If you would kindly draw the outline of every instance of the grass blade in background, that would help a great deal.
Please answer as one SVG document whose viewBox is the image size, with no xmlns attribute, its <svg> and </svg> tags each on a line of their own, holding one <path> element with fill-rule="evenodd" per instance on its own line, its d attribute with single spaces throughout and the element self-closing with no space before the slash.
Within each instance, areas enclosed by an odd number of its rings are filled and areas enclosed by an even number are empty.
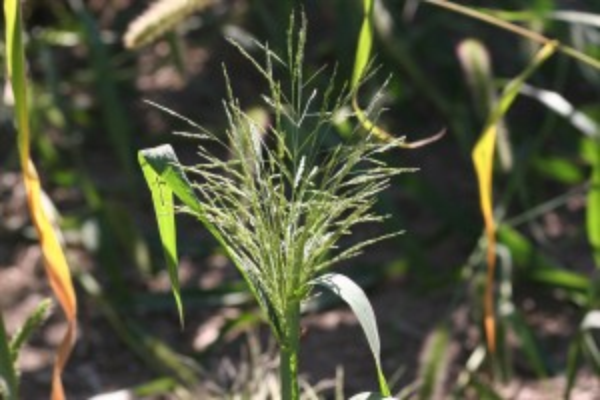
<svg viewBox="0 0 600 400">
<path fill-rule="evenodd" d="M 361 81 L 364 77 L 371 55 L 371 50 L 373 43 L 373 18 L 374 0 L 363 0 L 363 19 L 357 45 L 355 61 L 351 84 L 352 89 L 357 89 Z"/>
<path fill-rule="evenodd" d="M 474 101 L 474 105 L 478 114 L 483 117 L 487 116 L 491 107 L 495 103 L 495 99 L 492 68 L 489 53 L 487 49 L 482 42 L 476 39 L 464 39 L 457 47 L 457 54 L 470 91 Z"/>
<path fill-rule="evenodd" d="M 2 315 L 0 313 L 0 398 L 8 400 L 19 400 L 18 389 L 18 381 L 13 358 L 9 346 L 9 342 L 7 333 L 5 329 L 4 322 Z"/>
<path fill-rule="evenodd" d="M 47 299 L 39 303 L 20 329 L 14 335 L 10 341 L 4 325 L 3 317 L 0 313 L 0 399 L 12 400 L 16 400 L 20 399 L 19 392 L 19 374 L 17 368 L 17 364 L 19 352 L 23 344 L 30 338 L 33 333 L 45 320 L 48 317 L 51 304 L 51 300 Z"/>
<path fill-rule="evenodd" d="M 97 23 L 81 0 L 68 0 L 75 13 L 90 53 L 90 65 L 94 73 L 95 88 L 103 116 L 104 127 L 111 141 L 116 156 L 118 157 L 127 179 L 131 181 L 134 175 L 134 152 L 132 148 L 132 129 L 129 118 L 118 87 L 113 69 L 110 63 L 110 53 L 102 38 L 100 30 Z"/>
<path fill-rule="evenodd" d="M 558 115 L 564 118 L 576 129 L 585 135 L 600 141 L 600 126 L 591 118 L 583 112 L 575 108 L 567 99 L 557 92 L 543 89 L 526 84 L 521 87 L 521 94 L 532 98 L 536 100 Z"/>
<path fill-rule="evenodd" d="M 471 378 L 470 387 L 474 390 L 476 394 L 475 398 L 489 400 L 505 400 L 505 398 L 499 395 L 489 383 L 484 381 L 477 376 L 473 375 Z"/>
<path fill-rule="evenodd" d="M 484 307 L 484 321 L 486 337 L 489 351 L 493 354 L 496 348 L 493 289 L 496 259 L 496 253 L 495 244 L 496 240 L 495 233 L 496 228 L 493 213 L 492 189 L 494 152 L 497 138 L 498 123 L 508 111 L 519 92 L 520 88 L 528 77 L 548 58 L 554 53 L 556 46 L 555 42 L 550 42 L 540 49 L 534 58 L 524 71 L 515 78 L 511 80 L 504 90 L 500 99 L 491 114 L 480 138 L 473 150 L 472 157 L 478 179 L 480 195 L 480 204 L 484 220 L 486 237 L 488 242 L 487 247 L 487 263 L 488 269 Z"/>
<path fill-rule="evenodd" d="M 592 347 L 597 353 L 597 348 L 595 340 L 590 331 L 600 329 L 600 311 L 596 310 L 590 310 L 584 317 L 579 327 L 578 333 L 571 343 L 569 348 L 568 355 L 566 372 L 567 378 L 567 382 L 564 394 L 564 398 L 569 399 L 576 382 L 577 374 L 581 361 L 582 355 L 587 352 L 591 359 L 592 358 L 589 347 Z M 592 364 L 596 372 L 599 367 L 598 360 L 592 359 Z"/>
<path fill-rule="evenodd" d="M 566 371 L 566 379 L 567 381 L 565 386 L 564 397 L 566 399 L 571 399 L 571 393 L 574 387 L 577 376 L 577 372 L 580 364 L 580 360 L 582 351 L 581 334 L 578 334 L 577 336 L 571 343 L 568 350 L 567 362 Z"/>
<path fill-rule="evenodd" d="M 322 286 L 328 289 L 341 298 L 349 305 L 356 316 L 364 332 L 375 361 L 381 394 L 385 396 L 390 396 L 390 391 L 381 366 L 381 348 L 375 315 L 370 303 L 363 290 L 349 278 L 340 274 L 330 273 L 321 276 L 314 280 L 314 284 Z"/>
<path fill-rule="evenodd" d="M 410 39 L 403 34 L 397 33 L 395 27 L 397 25 L 391 9 L 387 7 L 383 2 L 379 1 L 375 3 L 373 14 L 373 23 L 377 41 L 381 46 L 382 57 L 389 57 L 393 62 L 394 67 L 400 69 L 406 76 L 406 81 L 410 83 L 420 95 L 424 96 L 431 105 L 433 105 L 441 117 L 449 126 L 452 132 L 459 134 L 465 130 L 460 120 L 454 112 L 453 105 L 446 97 L 442 91 L 430 78 L 419 63 L 415 57 L 414 50 L 411 46 Z"/>
<path fill-rule="evenodd" d="M 475 39 L 466 39 L 460 43 L 457 49 L 458 56 L 476 107 L 480 115 L 485 119 L 490 113 L 497 103 L 497 97 L 495 92 L 491 62 L 488 51 L 482 43 Z M 509 133 L 503 121 L 500 119 L 497 125 L 497 143 L 499 159 L 503 170 L 510 171 L 513 163 L 511 146 L 508 135 Z"/>
<path fill-rule="evenodd" d="M 513 258 L 509 248 L 506 245 L 499 244 L 497 250 L 499 265 L 498 300 L 498 308 L 500 316 L 498 329 L 500 334 L 508 335 L 511 331 L 519 340 L 520 347 L 531 367 L 538 377 L 542 379 L 547 377 L 546 366 L 540 349 L 533 333 L 530 329 L 518 308 L 513 299 L 513 291 L 514 273 Z M 511 347 L 505 337 L 498 341 L 503 344 L 502 354 L 498 355 L 503 376 L 507 381 L 514 373 L 511 361 Z"/>
<path fill-rule="evenodd" d="M 50 284 L 66 316 L 68 325 L 59 347 L 55 361 L 52 378 L 52 400 L 59 400 L 65 398 L 61 375 L 70 354 L 76 338 L 77 323 L 76 319 L 77 311 L 77 304 L 70 272 L 62 249 L 51 221 L 43 205 L 41 184 L 35 167 L 30 158 L 30 142 L 29 119 L 27 95 L 27 84 L 25 74 L 25 60 L 22 39 L 22 26 L 20 4 L 19 0 L 5 0 L 4 7 L 6 34 L 6 49 L 7 71 L 11 81 L 14 98 L 18 129 L 18 137 L 19 157 L 24 179 L 30 213 L 38 234 L 44 260 L 44 264 Z"/>
<path fill-rule="evenodd" d="M 197 383 L 197 364 L 192 360 L 177 353 L 169 346 L 152 334 L 146 329 L 123 317 L 108 299 L 99 283 L 89 273 L 81 273 L 77 275 L 78 281 L 95 306 L 106 319 L 119 339 L 152 369 L 161 374 L 168 374 L 174 377 L 183 384 L 190 387 Z"/>
<path fill-rule="evenodd" d="M 592 253 L 597 267 L 600 268 L 600 156 L 596 151 L 591 180 L 591 186 L 587 196 L 587 207 L 586 218 L 587 234 L 589 242 L 592 248 Z M 600 144 L 596 139 L 595 146 L 598 152 L 600 150 Z"/>
<path fill-rule="evenodd" d="M 418 398 L 422 400 L 426 400 L 434 398 L 441 398 L 442 385 L 446 374 L 449 362 L 448 349 L 450 342 L 450 335 L 447 326 L 441 325 L 434 330 L 428 340 L 418 376 L 422 377 L 422 381 L 419 388 Z"/>
<path fill-rule="evenodd" d="M 513 299 L 513 283 L 514 279 L 513 266 L 513 258 L 509 248 L 503 245 L 498 245 L 498 258 L 500 262 L 499 286 L 498 295 L 498 308 L 500 315 L 500 320 L 499 325 L 504 328 L 506 334 L 510 328 L 519 341 L 520 346 L 533 370 L 540 379 L 548 377 L 547 370 L 542 353 L 534 336 L 518 308 Z M 505 377 L 512 376 L 513 372 L 510 363 L 505 361 Z M 500 359 L 509 360 L 510 350 L 510 345 L 504 343 L 506 354 L 500 355 Z"/>
<path fill-rule="evenodd" d="M 453 11 L 498 27 L 528 39 L 541 45 L 545 45 L 554 43 L 558 51 L 594 68 L 600 69 L 600 61 L 571 47 L 565 45 L 531 30 L 521 27 L 489 14 L 459 4 L 444 0 L 423 0 L 427 3 Z"/>
<path fill-rule="evenodd" d="M 559 11 L 546 11 L 542 13 L 541 17 L 572 24 L 592 26 L 593 27 L 600 28 L 600 16 L 596 14 L 581 11 L 563 10 Z M 516 22 L 523 22 L 534 21 L 540 18 L 539 13 L 528 11 L 511 11 L 486 8 L 477 8 L 480 12 L 494 16 L 507 21 Z"/>
<path fill-rule="evenodd" d="M 351 84 L 351 90 L 353 91 L 352 106 L 358 120 L 364 129 L 369 134 L 384 142 L 390 142 L 395 140 L 394 136 L 380 127 L 370 119 L 368 115 L 360 106 L 358 102 L 358 91 L 362 81 L 367 73 L 371 55 L 371 51 L 373 44 L 373 22 L 374 0 L 363 0 L 364 9 L 363 20 L 358 40 L 354 67 Z M 406 149 L 413 149 L 421 147 L 441 139 L 445 134 L 445 129 L 430 137 L 409 143 L 403 142 L 397 142 L 398 147 Z"/>
<path fill-rule="evenodd" d="M 561 288 L 573 292 L 585 293 L 591 290 L 591 282 L 585 275 L 564 269 L 540 250 L 533 246 L 529 240 L 516 230 L 506 225 L 502 225 L 498 229 L 497 233 L 499 240 L 508 248 L 515 265 L 524 267 L 528 267 L 523 272 L 525 278 L 531 281 L 544 284 L 553 287 Z"/>
<path fill-rule="evenodd" d="M 39 303 L 20 329 L 15 333 L 10 343 L 10 349 L 14 362 L 16 362 L 18 354 L 24 343 L 28 341 L 32 334 L 43 324 L 50 314 L 52 303 L 50 299 L 45 299 Z"/>
</svg>

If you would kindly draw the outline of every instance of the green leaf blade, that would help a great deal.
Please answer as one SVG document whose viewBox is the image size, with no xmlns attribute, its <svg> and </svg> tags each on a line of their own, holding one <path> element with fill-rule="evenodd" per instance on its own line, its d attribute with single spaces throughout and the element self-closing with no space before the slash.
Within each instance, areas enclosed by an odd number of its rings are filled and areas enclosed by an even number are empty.
<svg viewBox="0 0 600 400">
<path fill-rule="evenodd" d="M 600 160 L 596 160 L 592 174 L 591 185 L 587 198 L 587 204 L 586 223 L 588 239 L 592 248 L 594 260 L 597 268 L 600 268 L 600 186 Z M 600 148 L 600 145 L 596 144 L 596 148 Z"/>
<path fill-rule="evenodd" d="M 450 343 L 450 333 L 447 325 L 440 325 L 434 331 L 431 336 L 425 349 L 425 356 L 420 369 L 418 376 L 422 377 L 422 382 L 419 389 L 418 398 L 424 400 L 441 397 L 441 384 L 444 380 L 444 376 L 447 372 L 447 368 L 449 363 L 448 354 L 448 350 Z"/>
<path fill-rule="evenodd" d="M 15 334 L 10 343 L 10 349 L 14 363 L 16 362 L 18 354 L 23 345 L 27 342 L 36 330 L 43 324 L 50 314 L 52 303 L 51 299 L 45 299 L 38 304 L 34 310 L 28 317 L 23 325 Z"/>
<path fill-rule="evenodd" d="M 1 313 L 0 315 L 0 398 L 5 398 L 8 400 L 16 400 L 19 398 L 18 391 L 18 380 L 9 345 L 9 341 L 7 333 L 5 329 L 4 323 Z"/>
<path fill-rule="evenodd" d="M 180 285 L 178 275 L 178 261 L 176 227 L 174 214 L 173 191 L 187 204 L 193 205 L 198 203 L 193 201 L 193 189 L 180 168 L 172 146 L 164 145 L 158 147 L 141 151 L 138 157 L 144 176 L 152 194 L 153 204 L 164 254 L 171 283 L 171 287 L 182 326 L 184 321 Z"/>
<path fill-rule="evenodd" d="M 313 284 L 327 288 L 347 303 L 355 314 L 364 332 L 366 337 L 375 362 L 381 392 L 385 396 L 390 396 L 390 392 L 381 365 L 380 355 L 381 349 L 379 334 L 377 328 L 376 318 L 372 307 L 364 291 L 351 279 L 343 275 L 335 273 L 330 273 L 321 276 L 314 280 Z M 369 399 L 372 397 L 365 397 Z"/>
<path fill-rule="evenodd" d="M 352 89 L 356 89 L 360 81 L 364 74 L 369 61 L 373 40 L 373 27 L 372 16 L 374 4 L 374 0 L 363 0 L 364 12 L 363 22 L 361 28 L 358 41 L 355 61 L 352 79 Z"/>
</svg>

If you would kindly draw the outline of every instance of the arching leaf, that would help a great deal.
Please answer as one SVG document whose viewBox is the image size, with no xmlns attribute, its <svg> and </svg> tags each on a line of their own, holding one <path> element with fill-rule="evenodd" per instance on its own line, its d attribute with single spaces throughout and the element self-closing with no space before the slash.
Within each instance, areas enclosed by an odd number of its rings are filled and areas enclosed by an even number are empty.
<svg viewBox="0 0 600 400">
<path fill-rule="evenodd" d="M 338 296 L 348 304 L 356 316 L 364 332 L 366 337 L 375 362 L 381 392 L 386 396 L 390 396 L 390 392 L 381 365 L 380 355 L 381 349 L 380 340 L 375 315 L 371 305 L 364 291 L 352 280 L 344 275 L 334 273 L 330 273 L 321 276 L 313 281 L 314 285 L 322 286 L 328 289 Z"/>
</svg>

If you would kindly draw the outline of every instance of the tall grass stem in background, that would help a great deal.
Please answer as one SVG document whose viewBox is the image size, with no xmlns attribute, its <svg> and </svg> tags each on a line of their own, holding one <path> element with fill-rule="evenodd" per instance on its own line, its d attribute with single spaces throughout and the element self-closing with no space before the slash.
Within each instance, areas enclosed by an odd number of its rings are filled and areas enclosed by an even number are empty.
<svg viewBox="0 0 600 400">
<path fill-rule="evenodd" d="M 360 254 L 365 247 L 399 233 L 392 233 L 361 240 L 345 249 L 337 248 L 337 243 L 359 225 L 379 222 L 387 218 L 372 211 L 379 193 L 389 187 L 389 179 L 407 170 L 386 165 L 379 156 L 399 146 L 403 139 L 390 139 L 387 143 L 376 140 L 371 133 L 355 136 L 346 142 L 325 146 L 325 138 L 332 134 L 338 118 L 353 118 L 340 112 L 351 102 L 356 90 L 335 95 L 333 86 L 320 88 L 313 77 L 305 78 L 303 69 L 306 38 L 306 20 L 292 16 L 288 33 L 287 57 L 280 57 L 261 44 L 265 60 L 261 61 L 233 42 L 265 80 L 270 90 L 263 98 L 272 115 L 272 124 L 265 130 L 241 109 L 225 71 L 229 96 L 224 106 L 230 124 L 224 140 L 181 116 L 198 130 L 200 163 L 189 167 L 181 165 L 169 145 L 141 151 L 139 157 L 147 182 L 151 188 L 161 237 L 179 313 L 183 316 L 177 272 L 177 254 L 173 208 L 173 193 L 184 205 L 178 209 L 197 218 L 219 242 L 245 279 L 264 314 L 280 347 L 281 394 L 283 399 L 299 399 L 298 354 L 302 303 L 308 299 L 317 285 L 329 289 L 349 304 L 362 326 L 374 358 L 382 397 L 391 395 L 380 363 L 380 344 L 373 311 L 363 291 L 351 280 L 343 275 L 325 272 L 332 266 Z M 223 159 L 213 154 L 214 147 L 224 147 L 231 158 Z M 175 112 L 156 106 L 176 116 Z M 282 74 L 289 78 L 280 80 Z"/>
</svg>

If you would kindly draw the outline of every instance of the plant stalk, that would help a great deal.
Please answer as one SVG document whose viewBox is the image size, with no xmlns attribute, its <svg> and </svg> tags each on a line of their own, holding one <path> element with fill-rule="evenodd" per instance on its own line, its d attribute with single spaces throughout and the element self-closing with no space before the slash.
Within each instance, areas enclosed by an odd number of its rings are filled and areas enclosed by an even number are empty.
<svg viewBox="0 0 600 400">
<path fill-rule="evenodd" d="M 291 299 L 288 303 L 285 318 L 286 324 L 285 335 L 282 341 L 280 352 L 280 368 L 281 390 L 281 400 L 299 400 L 298 370 L 298 356 L 300 332 L 300 301 L 297 299 Z"/>
</svg>

